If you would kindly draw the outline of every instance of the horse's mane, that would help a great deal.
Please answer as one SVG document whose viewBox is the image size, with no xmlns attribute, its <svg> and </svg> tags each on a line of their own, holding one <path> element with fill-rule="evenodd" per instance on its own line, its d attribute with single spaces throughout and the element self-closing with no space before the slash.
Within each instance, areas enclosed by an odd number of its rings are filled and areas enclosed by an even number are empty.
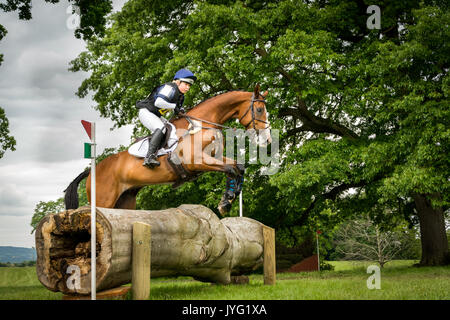
<svg viewBox="0 0 450 320">
<path fill-rule="evenodd" d="M 248 92 L 248 91 L 240 89 L 235 89 L 237 90 L 232 90 L 218 93 L 211 97 L 205 99 L 200 102 L 190 109 L 185 112 L 188 113 L 198 108 L 208 102 L 211 102 L 211 100 L 215 99 L 224 95 L 235 92 Z M 184 117 L 182 117 L 178 116 L 170 120 L 171 123 L 182 118 Z"/>
<path fill-rule="evenodd" d="M 202 104 L 210 101 L 211 100 L 223 95 L 234 92 L 248 92 L 248 91 L 240 89 L 235 89 L 237 90 L 232 90 L 215 94 L 214 96 L 207 98 L 203 100 L 197 104 L 192 108 L 188 110 L 188 112 L 195 109 L 201 105 Z"/>
</svg>

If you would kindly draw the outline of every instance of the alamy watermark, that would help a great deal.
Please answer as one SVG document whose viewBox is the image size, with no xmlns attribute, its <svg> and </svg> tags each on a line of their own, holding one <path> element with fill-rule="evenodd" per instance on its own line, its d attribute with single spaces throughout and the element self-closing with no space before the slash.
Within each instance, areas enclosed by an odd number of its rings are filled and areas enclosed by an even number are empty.
<svg viewBox="0 0 450 320">
<path fill-rule="evenodd" d="M 77 6 L 69 5 L 66 10 L 66 13 L 71 15 L 67 18 L 66 23 L 66 25 L 69 30 L 73 30 L 79 27 L 80 25 L 80 8 Z"/>
<path fill-rule="evenodd" d="M 80 278 L 81 274 L 79 266 L 75 265 L 71 265 L 67 268 L 66 273 L 71 274 L 66 281 L 66 285 L 69 290 L 75 291 L 80 289 L 81 287 L 80 282 Z"/>
<path fill-rule="evenodd" d="M 184 138 L 177 148 L 180 160 L 184 164 L 202 164 L 211 165 L 224 164 L 228 165 L 237 164 L 245 165 L 246 163 L 263 165 L 261 170 L 261 174 L 266 175 L 272 175 L 277 173 L 280 167 L 279 140 L 279 129 L 266 129 L 257 131 L 252 129 L 248 130 L 230 128 L 225 130 L 223 135 L 220 130 L 209 130 L 202 132 L 195 133 L 191 139 Z M 190 133 L 184 129 L 177 129 L 177 135 L 186 136 Z M 249 152 L 248 150 L 249 158 L 247 163 L 246 159 L 246 149 L 248 140 Z M 208 145 L 204 146 L 205 141 L 212 140 Z M 225 158 L 224 155 L 224 145 L 225 147 Z"/>
<path fill-rule="evenodd" d="M 369 274 L 374 273 L 370 276 L 369 276 L 366 283 L 369 290 L 376 289 L 381 289 L 381 278 L 380 267 L 376 265 L 369 265 L 367 269 L 367 273 Z"/>
<path fill-rule="evenodd" d="M 381 11 L 379 6 L 375 5 L 371 5 L 367 8 L 366 12 L 367 14 L 371 14 L 368 18 L 366 22 L 366 25 L 368 29 L 381 29 Z"/>
</svg>

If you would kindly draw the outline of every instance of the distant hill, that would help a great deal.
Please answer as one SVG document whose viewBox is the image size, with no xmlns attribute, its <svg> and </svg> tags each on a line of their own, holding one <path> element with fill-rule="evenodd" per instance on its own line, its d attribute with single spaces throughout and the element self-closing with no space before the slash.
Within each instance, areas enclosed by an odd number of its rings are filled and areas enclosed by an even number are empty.
<svg viewBox="0 0 450 320">
<path fill-rule="evenodd" d="M 25 261 L 35 261 L 36 259 L 36 250 L 33 248 L 18 247 L 8 246 L 0 246 L 0 262 L 7 263 L 5 262 L 18 263 Z"/>
</svg>

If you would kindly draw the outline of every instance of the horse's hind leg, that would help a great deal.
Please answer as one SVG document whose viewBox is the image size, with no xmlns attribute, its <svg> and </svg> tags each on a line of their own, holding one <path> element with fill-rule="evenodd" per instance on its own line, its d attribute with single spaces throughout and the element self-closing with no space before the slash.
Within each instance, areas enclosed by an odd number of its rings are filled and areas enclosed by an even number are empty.
<svg viewBox="0 0 450 320">
<path fill-rule="evenodd" d="M 132 209 L 135 210 L 136 208 L 136 197 L 141 188 L 139 187 L 140 188 L 135 188 L 129 189 L 125 191 L 121 194 L 119 198 L 116 202 L 114 206 L 114 208 L 128 209 Z"/>
<path fill-rule="evenodd" d="M 111 184 L 109 180 L 108 183 L 99 183 L 99 180 L 97 180 L 96 189 L 96 206 L 99 207 L 109 208 L 113 208 L 118 199 L 120 195 L 120 192 L 117 184 Z M 90 176 L 86 182 L 86 190 L 89 203 L 91 203 Z"/>
</svg>

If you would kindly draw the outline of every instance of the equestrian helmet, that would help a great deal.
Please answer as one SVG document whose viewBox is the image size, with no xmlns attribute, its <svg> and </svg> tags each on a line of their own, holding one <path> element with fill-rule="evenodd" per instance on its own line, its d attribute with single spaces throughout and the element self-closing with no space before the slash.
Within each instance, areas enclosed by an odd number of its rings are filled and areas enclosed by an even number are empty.
<svg viewBox="0 0 450 320">
<path fill-rule="evenodd" d="M 186 69 L 181 69 L 176 72 L 174 77 L 173 80 L 179 80 L 185 82 L 186 82 L 192 85 L 197 79 L 197 78 L 190 70 Z"/>
</svg>

